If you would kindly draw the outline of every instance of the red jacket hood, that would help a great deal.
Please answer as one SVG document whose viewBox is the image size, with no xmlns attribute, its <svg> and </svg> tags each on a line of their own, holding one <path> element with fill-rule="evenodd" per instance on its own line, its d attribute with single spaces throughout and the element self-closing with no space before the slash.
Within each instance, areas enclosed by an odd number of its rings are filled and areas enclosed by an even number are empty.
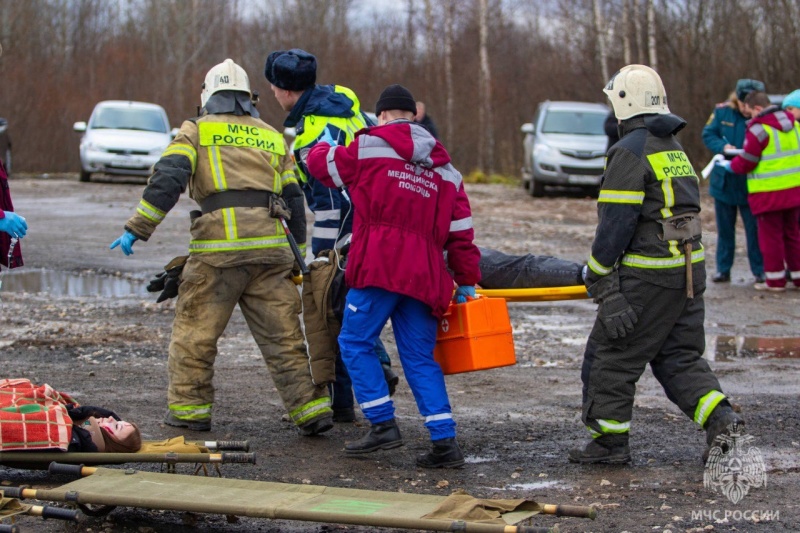
<svg viewBox="0 0 800 533">
<path fill-rule="evenodd" d="M 753 118 L 748 123 L 748 127 L 749 127 L 755 124 L 763 124 L 785 132 L 791 131 L 793 129 L 795 120 L 793 115 L 774 106 L 770 106 L 762 111 L 760 114 Z"/>
<path fill-rule="evenodd" d="M 451 160 L 449 155 L 441 143 L 433 137 L 425 127 L 412 121 L 399 120 L 380 126 L 376 126 L 363 130 L 359 134 L 364 133 L 378 137 L 386 141 L 404 159 L 427 168 L 435 168 L 448 164 Z M 417 152 L 414 151 L 415 145 L 416 140 Z"/>
</svg>

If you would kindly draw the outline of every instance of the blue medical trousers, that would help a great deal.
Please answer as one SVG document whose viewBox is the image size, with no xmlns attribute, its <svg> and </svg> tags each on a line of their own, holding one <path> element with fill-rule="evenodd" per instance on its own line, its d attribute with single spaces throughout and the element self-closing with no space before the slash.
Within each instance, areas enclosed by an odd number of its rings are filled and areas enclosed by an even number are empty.
<svg viewBox="0 0 800 533">
<path fill-rule="evenodd" d="M 394 418 L 394 408 L 374 344 L 385 324 L 391 318 L 401 364 L 407 381 L 433 440 L 455 437 L 456 432 L 442 371 L 432 357 L 436 339 L 437 320 L 431 313 L 430 307 L 415 299 L 378 288 L 371 287 L 363 289 L 350 289 L 347 295 L 343 324 L 339 339 L 341 352 L 351 378 L 357 402 L 365 415 L 373 425 Z"/>
<path fill-rule="evenodd" d="M 329 385 L 329 389 L 332 399 L 332 408 L 336 411 L 343 409 L 354 408 L 354 403 L 352 389 L 352 382 L 340 352 L 336 355 L 335 370 L 336 381 Z M 391 366 L 391 361 L 383 343 L 379 337 L 375 341 L 374 349 L 382 365 Z"/>
</svg>

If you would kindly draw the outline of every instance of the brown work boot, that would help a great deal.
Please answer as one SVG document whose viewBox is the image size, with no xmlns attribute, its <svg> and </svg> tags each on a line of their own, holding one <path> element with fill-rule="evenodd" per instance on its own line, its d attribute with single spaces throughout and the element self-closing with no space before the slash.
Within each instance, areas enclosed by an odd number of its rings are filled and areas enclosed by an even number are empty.
<svg viewBox="0 0 800 533">
<path fill-rule="evenodd" d="M 433 441 L 432 442 L 433 446 L 431 451 L 424 455 L 420 456 L 416 459 L 417 466 L 425 468 L 459 468 L 464 466 L 465 462 L 462 452 L 455 438 L 447 438 Z"/>
<path fill-rule="evenodd" d="M 354 455 L 368 453 L 382 449 L 390 449 L 398 447 L 404 444 L 395 420 L 393 417 L 392 419 L 372 425 L 368 433 L 359 440 L 345 444 L 345 453 L 348 455 Z"/>
<path fill-rule="evenodd" d="M 574 463 L 587 464 L 603 463 L 608 464 L 623 464 L 631 462 L 631 457 L 629 447 L 629 438 L 628 434 L 612 434 L 601 436 L 593 439 L 586 444 L 583 448 L 574 448 L 568 451 L 568 455 L 569 461 Z"/>
</svg>

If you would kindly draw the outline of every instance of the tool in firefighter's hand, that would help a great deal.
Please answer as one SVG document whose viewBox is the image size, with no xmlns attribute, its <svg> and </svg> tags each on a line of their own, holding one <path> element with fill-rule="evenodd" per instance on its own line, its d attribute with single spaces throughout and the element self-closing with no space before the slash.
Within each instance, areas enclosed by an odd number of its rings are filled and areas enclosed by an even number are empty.
<svg viewBox="0 0 800 533">
<path fill-rule="evenodd" d="M 286 221 L 291 218 L 291 213 L 288 208 L 284 199 L 276 195 L 272 195 L 269 206 L 269 212 L 270 216 L 279 220 L 285 233 L 291 249 L 300 270 L 303 275 L 309 275 L 310 272 L 303 258 L 302 254 L 296 241 L 290 230 Z"/>
<path fill-rule="evenodd" d="M 157 299 L 157 303 L 177 296 L 179 287 L 181 282 L 181 274 L 189 256 L 179 256 L 170 261 L 164 268 L 166 269 L 154 277 L 149 283 L 147 287 L 147 292 L 155 292 L 162 291 Z"/>
<path fill-rule="evenodd" d="M 456 303 L 466 303 L 468 298 L 472 299 L 476 299 L 476 292 L 474 286 L 459 286 L 456 290 L 454 295 L 454 299 Z"/>
<path fill-rule="evenodd" d="M 692 242 L 684 242 L 684 250 L 686 274 L 687 298 L 692 299 L 694 295 L 693 292 L 692 260 Z"/>
<path fill-rule="evenodd" d="M 110 245 L 110 249 L 113 249 L 119 246 L 125 255 L 131 255 L 134 253 L 132 249 L 133 244 L 138 238 L 131 232 L 126 230 L 125 232 Z"/>
</svg>

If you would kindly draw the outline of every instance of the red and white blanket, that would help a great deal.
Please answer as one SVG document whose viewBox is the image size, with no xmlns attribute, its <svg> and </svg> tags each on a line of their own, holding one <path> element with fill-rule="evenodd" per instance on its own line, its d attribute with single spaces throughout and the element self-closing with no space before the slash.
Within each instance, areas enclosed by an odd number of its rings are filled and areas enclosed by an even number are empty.
<svg viewBox="0 0 800 533">
<path fill-rule="evenodd" d="M 72 434 L 72 421 L 67 413 L 66 404 L 77 404 L 68 394 L 59 392 L 48 385 L 35 385 L 26 379 L 0 379 L 0 451 L 48 449 L 59 449 L 67 452 Z"/>
</svg>

